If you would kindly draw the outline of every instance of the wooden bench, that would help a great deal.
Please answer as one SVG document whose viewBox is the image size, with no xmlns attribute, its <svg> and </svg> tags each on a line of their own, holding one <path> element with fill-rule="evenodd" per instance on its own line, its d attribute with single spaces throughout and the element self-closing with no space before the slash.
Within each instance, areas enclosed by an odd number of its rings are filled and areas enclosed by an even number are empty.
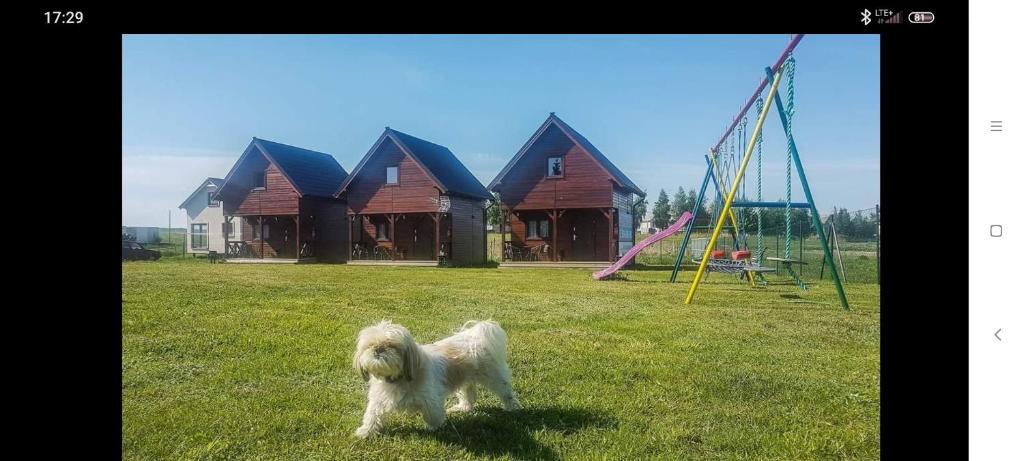
<svg viewBox="0 0 1024 461">
<path fill-rule="evenodd" d="M 779 262 L 785 264 L 801 264 L 805 265 L 809 263 L 799 260 L 791 259 L 775 257 L 767 257 L 766 260 L 775 262 Z"/>
<path fill-rule="evenodd" d="M 797 264 L 804 265 L 808 264 L 806 262 L 789 258 L 767 257 L 765 260 L 780 263 L 785 267 L 788 273 L 793 277 L 794 281 L 799 287 L 802 290 L 806 291 L 809 289 L 795 270 L 794 272 L 792 265 Z"/>
</svg>

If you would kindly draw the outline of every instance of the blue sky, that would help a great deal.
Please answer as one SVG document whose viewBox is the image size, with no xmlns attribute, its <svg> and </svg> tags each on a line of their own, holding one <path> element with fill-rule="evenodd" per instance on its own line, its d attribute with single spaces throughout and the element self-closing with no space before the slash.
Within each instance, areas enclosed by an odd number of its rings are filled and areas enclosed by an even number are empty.
<svg viewBox="0 0 1024 461">
<path fill-rule="evenodd" d="M 174 227 L 184 227 L 184 213 L 176 207 L 206 176 L 223 177 L 253 136 L 333 154 L 346 170 L 352 170 L 386 126 L 448 146 L 485 186 L 552 111 L 584 135 L 654 199 L 659 189 L 698 188 L 705 168 L 703 156 L 717 139 L 788 41 L 788 35 L 744 36 L 124 36 L 122 39 L 122 225 L 166 226 L 170 208 Z M 797 49 L 795 135 L 819 210 L 825 215 L 834 205 L 854 209 L 872 207 L 879 200 L 879 38 L 875 35 L 807 35 Z M 781 198 L 784 190 L 785 143 L 774 109 L 765 129 L 764 191 L 767 199 Z"/>
</svg>

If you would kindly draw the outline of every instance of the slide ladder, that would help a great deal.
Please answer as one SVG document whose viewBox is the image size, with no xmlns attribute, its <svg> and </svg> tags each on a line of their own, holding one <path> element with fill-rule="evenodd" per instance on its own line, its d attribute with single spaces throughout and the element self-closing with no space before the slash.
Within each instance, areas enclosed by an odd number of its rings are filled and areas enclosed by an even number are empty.
<svg viewBox="0 0 1024 461">
<path fill-rule="evenodd" d="M 610 276 L 615 273 L 632 260 L 634 256 L 647 247 L 681 230 L 692 218 L 691 212 L 684 212 L 676 222 L 661 231 L 646 239 L 638 243 L 616 262 L 610 266 L 591 275 L 594 280 L 602 280 Z"/>
</svg>

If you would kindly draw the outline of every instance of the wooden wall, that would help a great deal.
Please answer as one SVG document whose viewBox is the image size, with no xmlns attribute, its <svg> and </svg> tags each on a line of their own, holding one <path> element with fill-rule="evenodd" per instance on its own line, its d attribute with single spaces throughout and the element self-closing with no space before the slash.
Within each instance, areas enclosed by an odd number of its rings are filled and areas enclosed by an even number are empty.
<svg viewBox="0 0 1024 461">
<path fill-rule="evenodd" d="M 262 247 L 263 258 L 293 258 L 295 252 L 294 245 L 295 223 L 291 217 L 278 217 L 275 221 L 274 217 L 263 217 L 262 223 L 270 226 L 270 233 L 269 238 L 265 237 L 261 240 L 254 240 L 253 226 L 260 222 L 256 216 L 247 216 L 242 219 L 242 240 L 248 243 L 250 248 L 254 254 L 259 255 Z M 284 239 L 286 228 L 289 238 L 287 244 Z"/>
<path fill-rule="evenodd" d="M 534 209 L 605 207 L 612 207 L 612 179 L 599 163 L 578 147 L 556 126 L 550 125 L 530 148 L 524 156 L 505 177 L 497 188 L 505 205 L 515 210 Z M 564 174 L 562 178 L 546 178 L 548 156 L 564 155 Z"/>
<path fill-rule="evenodd" d="M 241 160 L 234 174 L 227 178 L 227 182 L 221 186 L 222 206 L 226 215 L 236 215 L 240 205 L 246 198 L 251 189 L 252 171 L 265 171 L 269 164 L 266 158 L 252 146 L 242 154 Z"/>
<path fill-rule="evenodd" d="M 568 210 L 560 219 L 559 251 L 567 260 L 580 261 L 612 261 L 614 255 L 610 255 L 609 234 L 609 220 L 600 210 L 592 209 L 590 210 Z M 561 241 L 563 233 L 566 241 Z"/>
<path fill-rule="evenodd" d="M 541 211 L 523 211 L 516 213 L 509 213 L 510 229 L 510 241 L 515 245 L 527 247 L 531 247 L 543 244 L 553 245 L 553 234 L 547 238 L 539 238 L 527 239 L 527 221 L 532 220 L 548 219 L 550 227 L 550 220 L 545 212 Z"/>
<path fill-rule="evenodd" d="M 529 247 L 545 244 L 551 245 L 552 255 L 540 259 L 545 260 L 578 261 L 612 261 L 615 255 L 609 242 L 609 220 L 599 209 L 570 209 L 563 212 L 557 223 L 557 250 L 555 246 L 555 233 L 553 226 L 547 238 L 527 238 L 527 221 L 534 219 L 546 219 L 552 227 L 553 221 L 542 211 L 520 211 L 517 217 L 513 212 L 510 216 L 511 227 L 510 240 L 517 245 Z"/>
<path fill-rule="evenodd" d="M 242 217 L 240 238 L 249 244 L 251 250 L 258 255 L 262 248 L 264 258 L 295 258 L 299 249 L 296 245 L 296 216 L 300 218 L 299 230 L 301 242 L 312 242 L 315 259 L 322 262 L 342 262 L 348 259 L 347 246 L 349 237 L 345 219 L 346 208 L 343 202 L 333 199 L 307 197 L 302 199 L 301 214 L 286 216 L 263 216 L 262 223 L 270 225 L 270 236 L 259 241 L 254 239 L 253 226 L 261 221 L 255 216 Z"/>
<path fill-rule="evenodd" d="M 626 253 L 635 243 L 635 230 L 633 227 L 633 211 L 632 207 L 633 201 L 633 194 L 616 187 L 613 193 L 613 205 L 618 211 L 618 255 L 620 256 Z"/>
<path fill-rule="evenodd" d="M 353 226 L 352 244 L 359 243 L 367 247 L 379 245 L 389 248 L 393 248 L 393 243 L 391 240 L 377 241 L 377 228 L 376 223 L 383 223 L 389 226 L 387 217 L 382 215 L 377 215 L 369 216 L 359 215 L 354 217 Z"/>
<path fill-rule="evenodd" d="M 353 244 L 360 244 L 367 248 L 378 246 L 391 249 L 400 249 L 404 254 L 405 259 L 424 260 L 432 260 L 436 259 L 435 223 L 433 218 L 426 213 L 410 213 L 395 216 L 394 228 L 390 227 L 389 219 L 384 215 L 358 215 L 352 225 L 354 229 Z M 387 226 L 391 234 L 387 240 L 377 240 L 377 223 L 382 223 Z M 442 223 L 442 242 L 447 241 L 443 230 L 447 226 Z"/>
<path fill-rule="evenodd" d="M 223 186 L 222 195 L 223 199 L 222 204 L 225 214 L 238 216 L 273 215 L 298 214 L 298 194 L 285 177 L 283 173 L 274 166 L 259 151 L 247 151 L 242 161 L 228 183 Z M 266 186 L 264 190 L 253 190 L 251 186 L 253 174 L 258 171 L 266 171 Z"/>
<path fill-rule="evenodd" d="M 349 230 L 346 219 L 347 209 L 346 204 L 340 200 L 315 197 L 304 197 L 301 204 L 303 219 L 301 226 L 304 238 L 315 238 L 314 253 L 319 262 L 340 262 L 349 260 L 348 246 Z"/>
<path fill-rule="evenodd" d="M 452 227 L 451 260 L 453 264 L 459 265 L 482 264 L 487 261 L 487 249 L 485 205 L 484 201 L 452 196 L 451 201 L 451 206 L 450 210 Z"/>
<path fill-rule="evenodd" d="M 418 164 L 411 158 L 403 153 L 389 137 L 383 141 L 378 150 L 363 166 L 358 175 L 348 186 L 343 196 L 347 201 L 349 207 L 353 212 L 361 214 L 382 213 L 437 212 L 438 203 L 430 199 L 438 199 L 439 191 L 435 184 Z M 399 185 L 386 185 L 386 167 L 399 166 Z"/>
<path fill-rule="evenodd" d="M 283 174 L 271 163 L 266 168 L 266 185 L 265 190 L 250 190 L 237 209 L 236 215 L 280 215 L 297 214 L 299 210 L 298 195 Z M 242 179 L 252 178 L 252 172 L 242 174 Z"/>
<path fill-rule="evenodd" d="M 395 233 L 392 237 L 394 244 L 403 252 L 405 259 L 414 260 L 436 260 L 435 239 L 435 220 L 426 213 L 418 214 L 405 214 L 400 218 L 396 217 L 395 228 Z"/>
</svg>

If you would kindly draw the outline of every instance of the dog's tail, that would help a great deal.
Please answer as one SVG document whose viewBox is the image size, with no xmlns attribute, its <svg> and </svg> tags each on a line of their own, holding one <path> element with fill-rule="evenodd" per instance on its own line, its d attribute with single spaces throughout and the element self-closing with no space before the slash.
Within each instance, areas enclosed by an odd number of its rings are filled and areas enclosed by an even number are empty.
<svg viewBox="0 0 1024 461">
<path fill-rule="evenodd" d="M 503 363 L 507 361 L 507 337 L 506 333 L 498 323 L 489 319 L 482 321 L 468 321 L 462 326 L 462 331 L 472 331 L 474 335 L 478 337 L 481 349 L 495 359 Z"/>
</svg>

